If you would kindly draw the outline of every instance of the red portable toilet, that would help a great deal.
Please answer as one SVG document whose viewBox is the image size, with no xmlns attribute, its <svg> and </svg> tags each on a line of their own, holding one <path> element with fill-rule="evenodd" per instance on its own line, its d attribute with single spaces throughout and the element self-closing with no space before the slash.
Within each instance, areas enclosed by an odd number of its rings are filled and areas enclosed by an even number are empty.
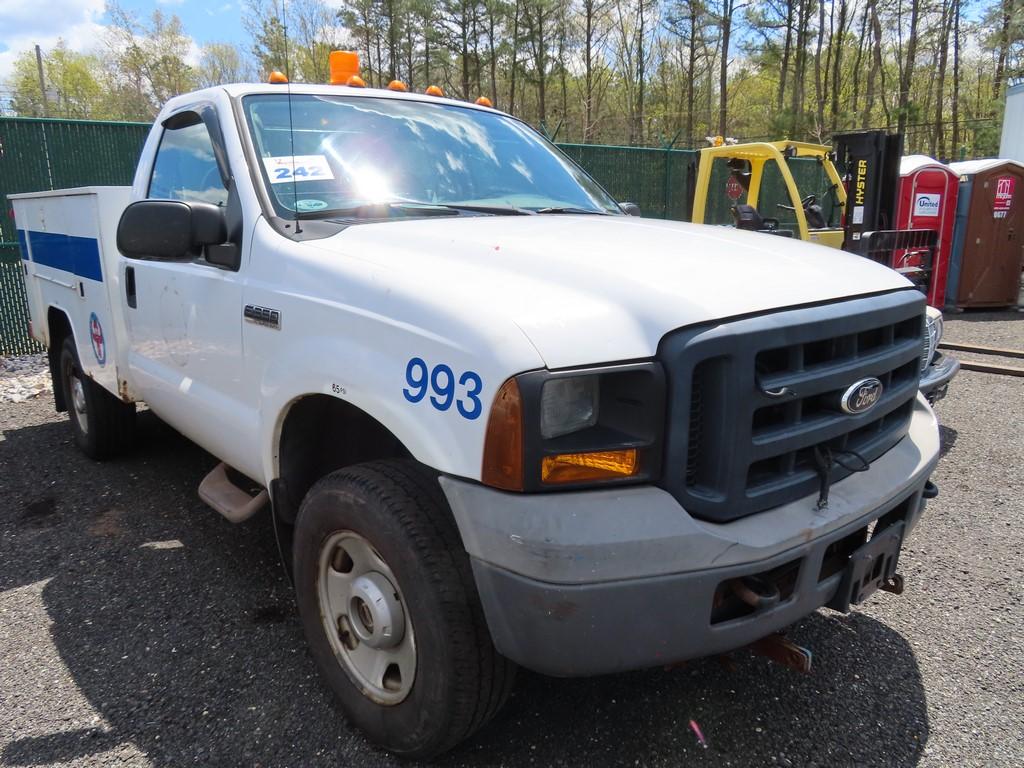
<svg viewBox="0 0 1024 768">
<path fill-rule="evenodd" d="M 927 299 L 929 305 L 939 308 L 944 306 L 948 270 L 952 248 L 959 187 L 959 177 L 953 170 L 932 158 L 922 155 L 912 155 L 901 158 L 900 171 L 900 182 L 896 221 L 896 229 L 926 229 L 937 231 L 937 242 L 928 284 Z M 894 268 L 919 266 L 899 263 L 917 258 L 912 252 L 897 253 Z"/>
</svg>

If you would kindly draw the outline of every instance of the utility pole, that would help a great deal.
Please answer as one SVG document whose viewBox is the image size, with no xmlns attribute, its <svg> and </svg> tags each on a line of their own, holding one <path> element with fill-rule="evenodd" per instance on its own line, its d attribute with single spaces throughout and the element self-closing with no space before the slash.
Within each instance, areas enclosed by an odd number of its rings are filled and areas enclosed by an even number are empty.
<svg viewBox="0 0 1024 768">
<path fill-rule="evenodd" d="M 36 62 L 39 81 L 43 117 L 48 117 L 48 108 L 43 66 L 40 46 L 36 43 L 35 48 Z"/>
</svg>

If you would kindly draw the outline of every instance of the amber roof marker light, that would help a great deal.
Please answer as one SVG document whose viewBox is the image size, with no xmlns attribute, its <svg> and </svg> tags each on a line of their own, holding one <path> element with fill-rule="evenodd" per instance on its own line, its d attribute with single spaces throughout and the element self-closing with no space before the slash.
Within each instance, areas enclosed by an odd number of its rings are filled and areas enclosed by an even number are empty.
<svg viewBox="0 0 1024 768">
<path fill-rule="evenodd" d="M 268 79 L 268 83 L 273 84 L 287 84 L 289 81 L 286 75 L 282 72 L 278 70 L 274 70 L 269 73 Z"/>
<path fill-rule="evenodd" d="M 337 50 L 329 54 L 330 85 L 351 85 L 350 79 L 354 77 L 359 78 L 360 62 L 358 52 Z"/>
<path fill-rule="evenodd" d="M 493 108 L 493 104 L 489 98 L 485 96 L 481 96 L 476 99 L 475 104 L 489 108 Z"/>
<path fill-rule="evenodd" d="M 444 97 L 444 92 L 440 87 L 436 85 L 431 85 L 425 89 L 425 94 L 437 97 Z"/>
<path fill-rule="evenodd" d="M 387 89 L 389 90 L 401 92 L 408 92 L 409 88 L 405 82 L 398 80 L 392 80 L 387 84 Z"/>
</svg>

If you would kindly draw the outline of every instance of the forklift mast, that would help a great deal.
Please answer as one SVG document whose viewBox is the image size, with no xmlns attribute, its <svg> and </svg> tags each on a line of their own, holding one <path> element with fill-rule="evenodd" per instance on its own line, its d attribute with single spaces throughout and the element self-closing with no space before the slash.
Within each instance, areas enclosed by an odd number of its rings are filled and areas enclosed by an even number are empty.
<svg viewBox="0 0 1024 768">
<path fill-rule="evenodd" d="M 900 161 L 903 151 L 903 136 L 882 130 L 868 130 L 833 134 L 832 138 L 837 163 L 842 171 L 848 198 L 844 227 L 843 250 L 865 255 L 868 246 L 863 237 L 863 233 L 895 229 L 900 173 Z"/>
</svg>

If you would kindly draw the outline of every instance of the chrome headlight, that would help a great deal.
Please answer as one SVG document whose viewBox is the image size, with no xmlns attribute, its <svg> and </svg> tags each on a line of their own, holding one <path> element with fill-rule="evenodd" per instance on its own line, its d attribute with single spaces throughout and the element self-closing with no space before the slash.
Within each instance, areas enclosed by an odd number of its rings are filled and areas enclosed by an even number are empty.
<svg viewBox="0 0 1024 768">
<path fill-rule="evenodd" d="M 542 389 L 540 416 L 542 438 L 549 439 L 572 433 L 593 426 L 597 423 L 599 404 L 599 376 L 574 376 L 565 378 L 553 379 L 544 382 Z"/>
<path fill-rule="evenodd" d="M 926 310 L 921 367 L 922 372 L 931 364 L 943 335 L 943 317 L 940 311 L 929 306 Z"/>
<path fill-rule="evenodd" d="M 536 370 L 513 376 L 503 384 L 495 398 L 488 421 L 481 478 L 485 484 L 506 490 L 531 492 L 651 480 L 659 476 L 665 423 L 665 375 L 659 363 L 651 361 L 556 371 Z"/>
</svg>

